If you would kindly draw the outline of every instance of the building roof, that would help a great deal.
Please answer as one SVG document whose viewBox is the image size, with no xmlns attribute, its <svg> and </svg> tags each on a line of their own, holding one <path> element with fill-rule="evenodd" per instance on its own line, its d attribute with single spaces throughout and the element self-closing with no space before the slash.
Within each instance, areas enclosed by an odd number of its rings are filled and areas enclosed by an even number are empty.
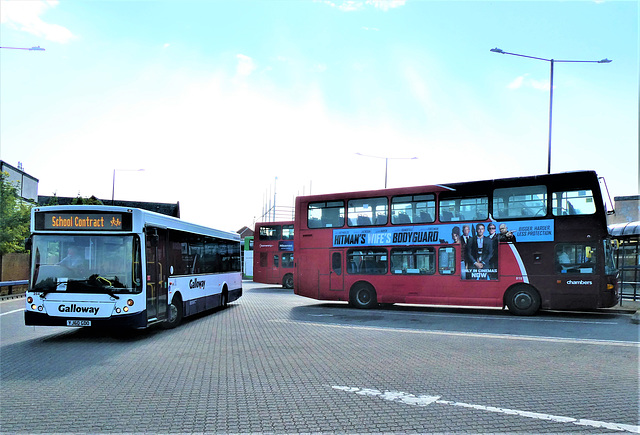
<svg viewBox="0 0 640 435">
<path fill-rule="evenodd" d="M 640 236 L 640 222 L 636 221 L 637 222 L 632 222 L 613 224 L 608 226 L 609 234 L 614 237 L 625 237 Z"/>
</svg>

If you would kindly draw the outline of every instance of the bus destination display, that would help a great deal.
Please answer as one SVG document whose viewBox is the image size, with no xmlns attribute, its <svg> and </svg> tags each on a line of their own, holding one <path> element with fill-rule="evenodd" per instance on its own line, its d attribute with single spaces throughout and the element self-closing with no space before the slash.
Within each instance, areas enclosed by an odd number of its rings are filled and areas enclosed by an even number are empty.
<svg viewBox="0 0 640 435">
<path fill-rule="evenodd" d="M 44 219 L 42 228 L 46 230 L 81 230 L 112 231 L 118 231 L 123 230 L 123 217 L 121 213 L 101 213 L 97 214 L 77 213 L 44 213 Z"/>
</svg>

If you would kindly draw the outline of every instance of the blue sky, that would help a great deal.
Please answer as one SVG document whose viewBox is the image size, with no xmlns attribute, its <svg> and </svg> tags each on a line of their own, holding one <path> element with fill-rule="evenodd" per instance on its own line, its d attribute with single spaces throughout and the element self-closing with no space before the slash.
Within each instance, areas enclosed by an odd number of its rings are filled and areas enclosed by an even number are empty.
<svg viewBox="0 0 640 435">
<path fill-rule="evenodd" d="M 0 47 L 44 47 L 46 51 L 0 49 L 0 158 L 15 166 L 21 161 L 26 171 L 40 180 L 39 195 L 111 197 L 115 170 L 115 196 L 120 199 L 169 202 L 180 201 L 183 219 L 232 231 L 258 219 L 275 183 L 278 206 L 291 206 L 296 195 L 383 188 L 387 156 L 389 188 L 547 173 L 550 62 L 492 53 L 491 48 L 549 59 L 570 60 L 612 59 L 613 63 L 555 63 L 551 172 L 590 169 L 605 177 L 612 197 L 638 194 L 639 5 L 634 1 L 491 1 L 307 1 L 303 0 L 223 1 L 2 1 Z"/>
</svg>

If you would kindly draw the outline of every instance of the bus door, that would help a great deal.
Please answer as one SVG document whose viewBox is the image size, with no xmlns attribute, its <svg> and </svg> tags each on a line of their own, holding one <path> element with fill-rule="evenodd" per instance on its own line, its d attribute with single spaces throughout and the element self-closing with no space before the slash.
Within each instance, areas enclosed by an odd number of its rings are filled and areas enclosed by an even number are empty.
<svg viewBox="0 0 640 435">
<path fill-rule="evenodd" d="M 166 251 L 167 241 L 167 232 L 165 229 L 153 228 L 148 227 L 146 230 L 146 295 L 147 317 L 148 321 L 162 320 L 166 319 L 168 306 L 167 298 L 168 290 L 167 276 L 168 276 Z"/>
<path fill-rule="evenodd" d="M 342 266 L 342 251 L 333 251 L 330 253 L 331 257 L 330 284 L 330 290 L 342 291 L 344 286 L 344 270 Z"/>
</svg>

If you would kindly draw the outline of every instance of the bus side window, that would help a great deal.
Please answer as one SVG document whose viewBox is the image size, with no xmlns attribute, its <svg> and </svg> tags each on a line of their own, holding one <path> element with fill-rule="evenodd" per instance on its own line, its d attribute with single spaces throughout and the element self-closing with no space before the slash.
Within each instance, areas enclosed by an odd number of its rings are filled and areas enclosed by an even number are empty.
<svg viewBox="0 0 640 435">
<path fill-rule="evenodd" d="M 338 275 L 341 275 L 342 271 L 341 264 L 341 253 L 339 252 L 334 252 L 332 255 L 332 271 Z"/>
<path fill-rule="evenodd" d="M 590 274 L 595 272 L 596 256 L 596 248 L 592 246 L 580 244 L 557 244 L 555 250 L 555 261 L 556 271 L 560 273 L 579 274 Z"/>
<path fill-rule="evenodd" d="M 273 257 L 273 266 L 275 267 L 279 267 L 279 256 L 276 254 L 274 254 Z"/>
<path fill-rule="evenodd" d="M 259 261 L 260 267 L 267 267 L 267 257 L 268 253 L 264 252 L 260 252 L 260 263 Z"/>
<path fill-rule="evenodd" d="M 552 201 L 553 205 L 552 211 L 554 216 L 575 215 L 594 214 L 596 210 L 593 194 L 591 190 L 583 190 L 579 191 L 570 191 L 554 192 Z"/>
<path fill-rule="evenodd" d="M 450 275 L 455 274 L 456 270 L 455 251 L 455 247 L 440 247 L 439 250 L 439 262 L 438 269 L 440 274 L 445 275 Z"/>
</svg>

